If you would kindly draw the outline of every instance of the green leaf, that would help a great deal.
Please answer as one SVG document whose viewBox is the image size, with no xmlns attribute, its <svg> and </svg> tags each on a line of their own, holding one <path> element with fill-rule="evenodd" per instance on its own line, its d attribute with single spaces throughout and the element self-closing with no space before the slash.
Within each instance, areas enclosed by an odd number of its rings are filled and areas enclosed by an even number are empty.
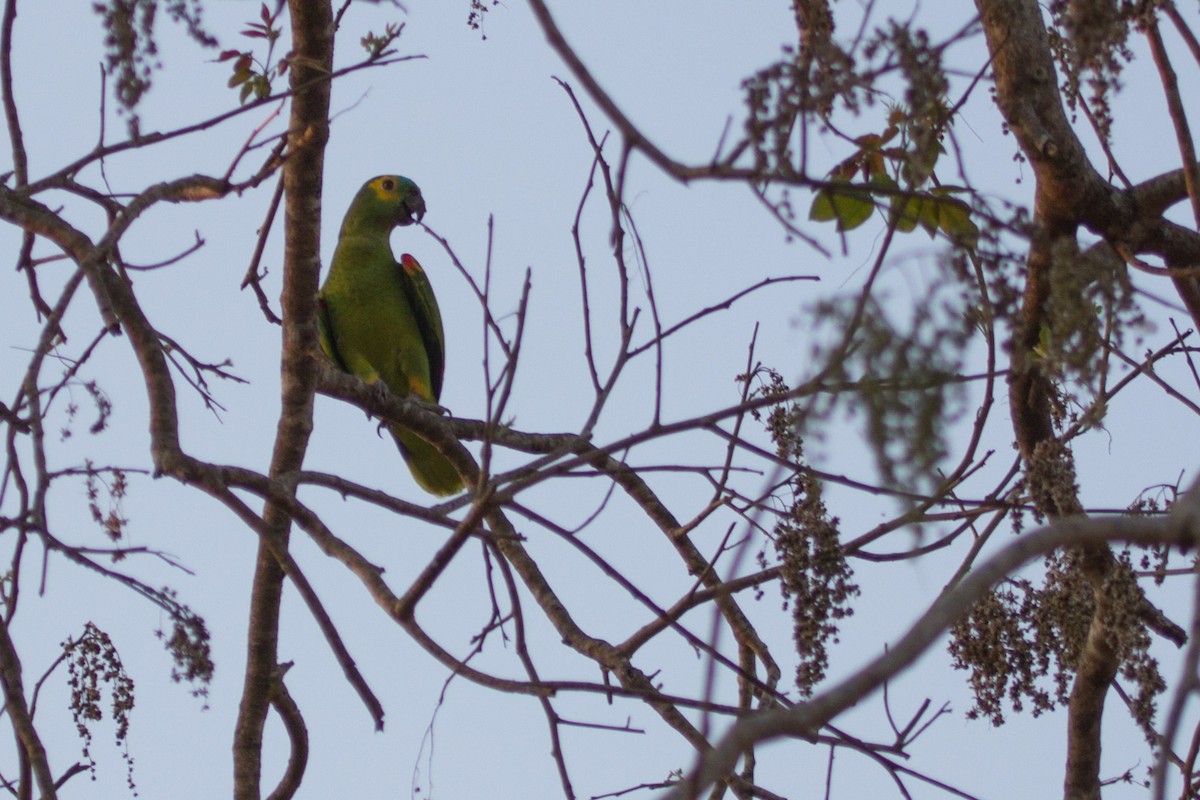
<svg viewBox="0 0 1200 800">
<path fill-rule="evenodd" d="M 820 222 L 837 220 L 837 231 L 844 232 L 860 226 L 871 216 L 875 206 L 869 194 L 864 188 L 848 186 L 844 188 L 832 186 L 822 188 L 817 192 L 810 210 L 809 219 Z"/>
<path fill-rule="evenodd" d="M 899 190 L 899 186 L 893 178 L 885 171 L 880 171 L 872 174 L 870 182 L 872 186 L 880 187 L 892 192 Z"/>
<path fill-rule="evenodd" d="M 922 195 L 896 195 L 891 198 L 890 205 L 890 217 L 897 231 L 905 233 L 911 232 L 921 220 L 924 208 L 928 201 Z"/>
<path fill-rule="evenodd" d="M 931 197 L 926 197 L 920 208 L 918 222 L 929 235 L 931 239 L 935 237 L 939 226 L 940 214 L 939 209 L 940 203 L 935 199 Z"/>
<path fill-rule="evenodd" d="M 837 219 L 837 211 L 834 205 L 831 192 L 827 189 L 821 189 L 816 194 L 810 208 L 809 219 L 818 222 L 827 222 Z"/>
<path fill-rule="evenodd" d="M 1036 360 L 1045 361 L 1049 360 L 1050 354 L 1052 350 L 1052 341 L 1050 327 L 1044 323 L 1039 330 L 1038 344 L 1031 348 Z"/>
<path fill-rule="evenodd" d="M 939 228 L 958 243 L 973 248 L 978 241 L 979 229 L 970 218 L 970 208 L 965 202 L 951 198 L 942 198 L 936 203 L 939 207 Z"/>
</svg>

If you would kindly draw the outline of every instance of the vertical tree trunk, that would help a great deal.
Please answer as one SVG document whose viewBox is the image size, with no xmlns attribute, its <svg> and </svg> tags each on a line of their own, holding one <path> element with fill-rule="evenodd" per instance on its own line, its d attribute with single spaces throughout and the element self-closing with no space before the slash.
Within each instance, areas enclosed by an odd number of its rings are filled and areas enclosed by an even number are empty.
<svg viewBox="0 0 1200 800">
<path fill-rule="evenodd" d="M 291 104 L 287 157 L 282 169 L 285 192 L 285 244 L 282 299 L 282 376 L 281 409 L 270 473 L 273 479 L 301 468 L 311 431 L 315 370 L 311 356 L 316 350 L 315 301 L 320 269 L 320 229 L 324 150 L 327 141 L 333 45 L 333 20 L 330 0 L 289 0 L 294 54 L 290 70 L 291 88 L 296 92 Z M 243 693 L 234 739 L 234 797 L 238 800 L 256 800 L 260 797 L 262 735 L 277 667 L 278 623 L 284 573 L 271 551 L 271 541 L 260 541 L 252 592 L 247 643 L 247 663 Z M 269 535 L 285 548 L 291 521 L 284 509 L 269 503 L 264 515 Z"/>
</svg>

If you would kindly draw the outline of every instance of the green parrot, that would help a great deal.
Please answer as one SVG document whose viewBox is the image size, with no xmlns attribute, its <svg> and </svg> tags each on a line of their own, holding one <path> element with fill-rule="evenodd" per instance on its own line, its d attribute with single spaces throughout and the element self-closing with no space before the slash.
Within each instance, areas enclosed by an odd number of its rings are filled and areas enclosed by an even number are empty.
<svg viewBox="0 0 1200 800">
<path fill-rule="evenodd" d="M 438 403 L 443 380 L 444 362 L 444 332 L 439 310 L 430 282 L 415 257 L 405 253 L 397 264 L 388 239 L 393 228 L 419 222 L 426 210 L 418 185 L 404 176 L 384 175 L 368 180 L 355 197 L 343 221 L 329 272 L 319 294 L 319 329 L 322 348 L 336 366 L 370 384 L 380 380 L 397 396 L 413 396 L 429 403 Z M 416 481 L 426 490 L 442 497 L 463 489 L 461 478 L 450 462 L 429 443 L 415 433 L 398 425 L 389 426 Z"/>
</svg>

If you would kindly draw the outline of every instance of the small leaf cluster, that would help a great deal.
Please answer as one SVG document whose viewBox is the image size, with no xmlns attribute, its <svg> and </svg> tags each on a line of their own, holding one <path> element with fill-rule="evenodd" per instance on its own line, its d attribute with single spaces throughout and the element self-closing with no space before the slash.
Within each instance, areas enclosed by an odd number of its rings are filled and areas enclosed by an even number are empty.
<svg viewBox="0 0 1200 800">
<path fill-rule="evenodd" d="M 361 45 L 367 53 L 370 60 L 374 61 L 385 57 L 395 52 L 388 49 L 391 45 L 401 34 L 404 28 L 403 24 L 388 23 L 385 27 L 383 34 L 376 34 L 369 31 L 361 40 Z"/>
<path fill-rule="evenodd" d="M 780 564 L 781 585 L 786 607 L 790 604 L 793 618 L 793 637 L 799 659 L 796 669 L 796 685 L 802 697 L 809 697 L 827 673 L 829 645 L 838 643 L 839 622 L 854 613 L 850 603 L 860 592 L 840 541 L 838 519 L 829 515 L 821 496 L 821 482 L 805 467 L 803 441 L 795 422 L 802 417 L 796 404 L 784 399 L 788 393 L 787 384 L 777 371 L 760 366 L 753 374 L 738 376 L 744 383 L 756 378 L 760 383 L 751 396 L 781 399 L 767 414 L 766 427 L 775 445 L 778 456 L 794 464 L 796 471 L 786 485 L 791 497 L 780 498 L 784 508 L 773 530 L 775 548 Z"/>
<path fill-rule="evenodd" d="M 228 82 L 230 88 L 239 88 L 239 102 L 243 104 L 252 97 L 257 101 L 271 96 L 274 80 L 285 75 L 290 65 L 291 52 L 273 62 L 274 49 L 283 32 L 280 17 L 285 3 L 279 0 L 272 12 L 264 2 L 260 8 L 259 21 L 248 22 L 241 35 L 249 39 L 266 41 L 267 53 L 260 62 L 250 50 L 227 49 L 221 52 L 218 61 L 233 61 L 232 74 Z"/>
<path fill-rule="evenodd" d="M 937 159 L 946 152 L 938 137 L 929 135 L 929 131 L 939 130 L 948 114 L 941 101 L 928 106 L 924 116 L 916 116 L 902 107 L 893 107 L 886 127 L 879 134 L 865 134 L 854 139 L 857 150 L 831 170 L 828 184 L 817 190 L 808 217 L 815 222 L 836 222 L 838 232 L 853 230 L 867 221 L 878 205 L 886 204 L 889 222 L 899 232 L 911 232 L 919 226 L 932 238 L 940 231 L 953 241 L 973 249 L 979 240 L 979 229 L 973 220 L 971 206 L 958 196 L 971 193 L 965 187 L 938 184 L 932 180 Z"/>
<path fill-rule="evenodd" d="M 911 124 L 908 132 L 915 151 L 936 158 L 937 147 L 950 116 L 945 100 L 949 93 L 950 86 L 942 61 L 942 52 L 945 45 L 933 46 L 927 31 L 889 19 L 888 23 L 878 31 L 864 47 L 866 57 L 873 60 L 880 54 L 885 68 L 898 67 L 904 87 L 904 102 Z"/>
<path fill-rule="evenodd" d="M 97 415 L 95 419 L 89 427 L 89 433 L 98 434 L 106 429 L 113 410 L 111 401 L 107 394 L 96 381 L 90 380 L 77 384 L 73 382 L 65 384 L 69 387 L 77 385 L 81 385 L 91 399 Z M 66 406 L 67 422 L 60 431 L 60 437 L 64 441 L 74 436 L 73 424 L 80 410 L 79 406 L 76 402 L 72 401 Z"/>
<path fill-rule="evenodd" d="M 1149 655 L 1150 638 L 1137 612 L 1144 598 L 1133 574 L 1129 551 L 1122 552 L 1100 588 L 1094 590 L 1080 565 L 1080 550 L 1048 556 L 1041 588 L 1024 578 L 1014 578 L 982 599 L 952 628 L 949 649 L 955 669 L 968 670 L 976 704 L 967 714 L 968 718 L 984 717 L 997 726 L 1003 724 L 1005 707 L 1021 713 L 1028 702 L 1034 716 L 1066 704 L 1075 672 L 1094 622 L 1096 593 L 1104 595 L 1106 611 L 1099 621 L 1107 640 L 1121 659 L 1120 674 L 1135 687 L 1131 703 L 1134 718 L 1152 743 L 1155 700 L 1165 687 L 1156 660 Z"/>
<path fill-rule="evenodd" d="M 1081 252 L 1072 240 L 1062 238 L 1053 246 L 1048 287 L 1038 342 L 1033 351 L 1034 361 L 1047 377 L 1085 389 L 1094 394 L 1101 389 L 1108 357 L 1113 348 L 1120 349 L 1130 336 L 1139 336 L 1151 327 L 1139 308 L 1126 265 L 1105 245 L 1094 246 Z"/>
<path fill-rule="evenodd" d="M 163 631 L 158 631 L 157 636 L 164 641 L 164 645 L 173 658 L 174 664 L 171 673 L 172 680 L 176 682 L 188 681 L 192 686 L 191 694 L 195 697 L 208 697 L 208 687 L 216 670 L 211 651 L 211 637 L 203 618 L 197 615 L 186 606 L 179 604 L 171 609 L 172 627 L 169 635 Z M 166 597 L 175 598 L 175 591 L 164 587 L 162 592 Z"/>
<path fill-rule="evenodd" d="M 933 482 L 937 464 L 948 453 L 943 434 L 957 418 L 964 399 L 963 385 L 953 380 L 961 371 L 963 332 L 946 328 L 935 321 L 928 307 L 916 306 L 909 330 L 894 328 L 880 306 L 870 310 L 859 339 L 862 343 L 852 357 L 861 364 L 856 396 L 866 416 L 868 436 L 875 452 L 881 476 L 888 484 L 898 486 L 921 486 Z"/>
<path fill-rule="evenodd" d="M 752 75 L 743 84 L 747 109 L 746 140 L 761 178 L 808 179 L 804 154 L 797 158 L 795 132 L 818 118 L 822 124 L 856 146 L 855 152 L 828 172 L 827 181 L 817 192 L 808 217 L 817 222 L 834 221 L 840 233 L 861 226 L 878 206 L 887 209 L 889 222 L 901 232 L 911 232 L 920 226 L 933 236 L 940 232 L 961 246 L 974 247 L 980 234 L 969 204 L 960 197 L 969 192 L 964 188 L 939 184 L 932 172 L 939 156 L 945 152 L 940 142 L 953 113 L 947 102 L 949 83 L 942 61 L 943 46 L 933 46 L 926 32 L 906 23 L 889 22 L 858 50 L 866 66 L 859 68 L 853 55 L 859 42 L 846 50 L 833 39 L 829 21 L 802 30 L 802 50 L 785 49 L 784 58 Z M 891 106 L 884 129 L 853 138 L 838 131 L 831 117 L 840 109 L 856 117 L 881 94 L 884 75 L 898 75 L 904 100 Z M 776 209 L 787 219 L 795 218 L 783 203 Z"/>
<path fill-rule="evenodd" d="M 870 103 L 870 78 L 857 72 L 853 57 L 828 37 L 816 36 L 809 39 L 807 47 L 800 53 L 791 48 L 785 48 L 781 59 L 744 80 L 742 85 L 747 113 L 745 124 L 746 138 L 754 157 L 754 169 L 766 178 L 772 176 L 795 177 L 797 173 L 793 143 L 795 130 L 808 123 L 809 116 L 828 117 L 839 104 L 856 113 L 864 99 Z"/>
<path fill-rule="evenodd" d="M 1111 98 L 1121 87 L 1120 77 L 1124 66 L 1134 58 L 1127 42 L 1130 32 L 1139 28 L 1159 3 L 1154 0 L 1113 0 L 1109 2 L 1071 2 L 1067 0 L 1052 0 L 1048 5 L 1053 25 L 1049 27 L 1051 51 L 1064 76 L 1062 89 L 1070 109 L 1075 110 L 1084 100 L 1100 137 L 1105 142 L 1110 141 L 1112 120 Z M 1090 95 L 1083 97 L 1082 86 L 1086 82 Z"/>
<path fill-rule="evenodd" d="M 1101 591 L 1110 601 L 1106 606 L 1106 612 L 1101 621 L 1114 638 L 1118 652 L 1122 655 L 1120 674 L 1136 688 L 1131 697 L 1130 712 L 1151 745 L 1158 745 L 1158 738 L 1154 728 L 1157 698 L 1166 688 L 1157 660 L 1150 655 L 1151 637 L 1141 618 L 1144 596 L 1134 577 L 1131 551 L 1127 548 L 1118 554 L 1117 567 L 1110 572 Z"/>
<path fill-rule="evenodd" d="M 949 649 L 954 669 L 968 670 L 975 703 L 967 713 L 968 719 L 986 718 L 996 727 L 1005 723 L 1005 707 L 1021 713 L 1028 702 L 1035 717 L 1067 702 L 1072 672 L 1069 665 L 1074 664 L 1085 638 L 1091 619 L 1090 588 L 1077 579 L 1067 581 L 1068 572 L 1056 567 L 1044 588 L 1039 589 L 1025 578 L 1014 578 L 981 599 L 952 629 Z"/>
<path fill-rule="evenodd" d="M 936 488 L 939 478 L 937 467 L 948 451 L 945 433 L 962 413 L 967 398 L 965 385 L 959 378 L 967 346 L 975 333 L 972 317 L 965 312 L 962 297 L 949 294 L 951 283 L 939 281 L 929 286 L 927 302 L 910 306 L 908 321 L 895 325 L 888 312 L 886 298 L 843 296 L 820 302 L 806 312 L 806 317 L 836 333 L 853 331 L 849 343 L 815 346 L 809 363 L 819 364 L 829 377 L 823 391 L 805 413 L 825 419 L 838 410 L 864 418 L 865 437 L 872 450 L 883 485 L 911 491 Z"/>
<path fill-rule="evenodd" d="M 804 310 L 804 317 L 813 323 L 815 344 L 806 361 L 823 375 L 823 380 L 795 402 L 773 407 L 766 425 L 783 459 L 792 457 L 786 447 L 800 447 L 802 435 L 819 436 L 822 426 L 814 424 L 841 413 L 865 418 L 864 434 L 874 456 L 882 484 L 907 491 L 935 490 L 941 479 L 938 466 L 948 452 L 945 434 L 962 414 L 967 399 L 966 382 L 960 378 L 968 346 L 978 331 L 978 316 L 969 310 L 970 295 L 959 291 L 956 277 L 936 279 L 926 290 L 927 301 L 910 307 L 907 323 L 895 325 L 888 314 L 886 299 L 846 295 L 824 300 Z M 765 381 L 762 396 L 783 396 L 792 390 L 777 372 L 759 367 L 750 375 Z"/>
<path fill-rule="evenodd" d="M 854 614 L 850 601 L 861 593 L 840 541 L 838 518 L 829 516 L 821 497 L 821 483 L 808 472 L 798 472 L 789 483 L 792 494 L 783 517 L 774 528 L 775 546 L 781 562 L 781 589 L 791 604 L 794 642 L 799 660 L 796 667 L 796 685 L 802 697 L 810 697 L 818 684 L 824 679 L 828 666 L 828 647 L 838 642 L 839 622 Z"/>
<path fill-rule="evenodd" d="M 1125 513 L 1130 516 L 1144 517 L 1165 515 L 1172 508 L 1180 493 L 1178 484 L 1159 484 L 1142 490 L 1126 509 Z M 1162 544 L 1146 548 L 1139 561 L 1139 570 L 1152 576 L 1155 585 L 1161 586 L 1165 582 L 1174 552 L 1170 545 Z M 1200 560 L 1194 556 L 1187 559 L 1187 570 L 1195 571 Z"/>
<path fill-rule="evenodd" d="M 111 482 L 104 479 L 101 470 L 97 469 L 89 459 L 85 463 L 85 486 L 89 511 L 93 519 L 109 539 L 116 542 L 123 538 L 128 519 L 124 517 L 122 510 L 122 502 L 128 491 L 128 483 L 124 471 L 118 468 L 106 470 L 111 476 Z M 101 508 L 100 499 L 102 484 L 108 496 L 107 510 Z"/>
<path fill-rule="evenodd" d="M 115 93 L 122 112 L 129 114 L 130 134 L 136 138 L 138 130 L 137 106 L 151 87 L 153 72 L 161 67 L 154 31 L 158 9 L 163 6 L 172 21 L 183 25 L 192 40 L 204 47 L 217 47 L 217 40 L 205 30 L 201 22 L 202 9 L 200 0 L 105 0 L 92 3 L 93 10 L 101 17 L 104 30 L 105 62 L 108 71 L 116 77 Z"/>
<path fill-rule="evenodd" d="M 751 372 L 737 376 L 737 381 L 743 384 L 758 383 L 748 392 L 748 399 L 765 398 L 776 402 L 769 407 L 765 423 L 766 430 L 775 446 L 779 458 L 799 464 L 803 457 L 803 425 L 806 414 L 800 403 L 788 400 L 791 388 L 780 372 L 758 363 Z M 750 411 L 756 420 L 762 421 L 762 412 L 756 408 Z"/>
<path fill-rule="evenodd" d="M 1033 505 L 1035 519 L 1042 524 L 1049 518 L 1069 516 L 1083 512 L 1078 499 L 1080 491 L 1072 452 L 1064 442 L 1051 438 L 1037 443 L 1028 461 L 1024 478 L 1025 487 Z"/>
<path fill-rule="evenodd" d="M 103 695 L 102 687 L 107 686 L 111 700 L 111 714 L 116 727 L 116 744 L 123 747 L 128 773 L 127 778 L 130 788 L 134 788 L 132 775 L 133 763 L 127 749 L 130 715 L 135 703 L 134 683 L 125 670 L 119 655 L 108 634 L 89 621 L 78 638 L 68 638 L 62 645 L 67 660 L 70 695 L 69 705 L 78 733 L 84 742 L 83 753 L 95 781 L 96 763 L 91 753 L 93 737 L 90 725 L 103 719 L 102 699 Z"/>
<path fill-rule="evenodd" d="M 489 3 L 484 0 L 470 0 L 469 12 L 467 23 L 472 30 L 481 31 L 481 37 L 486 40 L 486 34 L 482 34 L 482 29 L 485 17 L 488 11 L 493 7 L 499 5 L 499 0 L 493 0 Z"/>
</svg>

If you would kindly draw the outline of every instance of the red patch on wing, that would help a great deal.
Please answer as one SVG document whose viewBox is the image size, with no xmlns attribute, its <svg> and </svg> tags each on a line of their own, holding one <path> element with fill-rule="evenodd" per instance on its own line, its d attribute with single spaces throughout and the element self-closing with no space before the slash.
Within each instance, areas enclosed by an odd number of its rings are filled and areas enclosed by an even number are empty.
<svg viewBox="0 0 1200 800">
<path fill-rule="evenodd" d="M 401 266 L 409 275 L 423 274 L 423 270 L 419 263 L 412 255 L 406 253 L 401 256 Z"/>
</svg>

